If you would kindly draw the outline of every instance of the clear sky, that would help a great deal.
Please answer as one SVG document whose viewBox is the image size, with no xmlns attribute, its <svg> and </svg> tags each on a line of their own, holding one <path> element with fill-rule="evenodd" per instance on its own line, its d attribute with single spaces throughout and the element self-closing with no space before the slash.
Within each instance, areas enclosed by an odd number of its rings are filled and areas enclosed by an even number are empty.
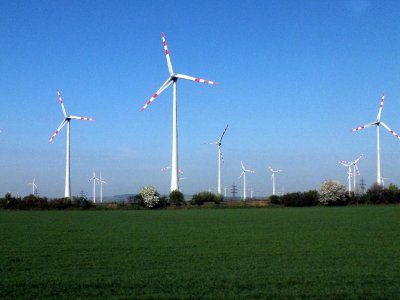
<svg viewBox="0 0 400 300">
<path fill-rule="evenodd" d="M 104 189 L 104 195 L 136 193 L 145 185 L 154 185 L 160 193 L 169 193 L 170 174 L 159 170 L 171 164 L 172 87 L 165 91 L 143 112 L 138 111 L 169 76 L 161 39 L 161 32 L 165 32 L 173 66 L 176 72 L 217 81 L 220 85 L 214 86 L 181 80 L 178 85 L 179 162 L 185 178 L 180 184 L 183 192 L 188 194 L 217 187 L 217 148 L 203 143 L 215 141 L 228 123 L 229 127 L 223 141 L 223 187 L 230 187 L 234 181 L 242 193 L 242 186 L 240 161 L 257 173 L 247 176 L 247 187 L 253 187 L 256 196 L 271 195 L 272 187 L 268 166 L 285 170 L 276 177 L 278 191 L 284 188 L 285 192 L 318 189 L 321 182 L 327 179 L 347 180 L 346 169 L 338 164 L 338 160 L 353 160 L 362 152 L 365 156 L 358 166 L 368 186 L 376 179 L 376 132 L 374 127 L 352 134 L 351 129 L 375 120 L 382 92 L 386 99 L 382 120 L 395 130 L 400 131 L 400 38 L 400 1 L 345 0 L 327 1 L 53 1 L 0 1 L 0 129 L 0 195 L 8 191 L 18 195 L 27 195 L 32 190 L 28 184 L 35 176 L 40 195 L 59 198 L 64 195 L 66 127 L 49 145 L 49 139 L 64 117 L 55 92 L 60 89 L 68 114 L 97 118 L 94 122 L 76 121 L 71 122 L 71 161 L 72 195 L 77 195 L 82 188 L 91 195 L 91 185 L 88 181 L 94 169 L 110 182 Z M 400 142 L 383 129 L 381 135 L 382 161 L 382 175 L 398 185 L 400 178 Z"/>
</svg>

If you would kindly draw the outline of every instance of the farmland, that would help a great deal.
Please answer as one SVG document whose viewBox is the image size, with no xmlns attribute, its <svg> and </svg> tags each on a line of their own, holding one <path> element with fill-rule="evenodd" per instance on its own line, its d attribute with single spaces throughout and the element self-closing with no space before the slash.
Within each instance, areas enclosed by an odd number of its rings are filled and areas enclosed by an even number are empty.
<svg viewBox="0 0 400 300">
<path fill-rule="evenodd" d="M 382 206 L 242 209 L 140 210 L 68 211 L 0 211 L 0 298 L 121 298 L 333 298 L 355 299 L 359 298 L 396 299 L 400 293 L 400 206 Z"/>
</svg>

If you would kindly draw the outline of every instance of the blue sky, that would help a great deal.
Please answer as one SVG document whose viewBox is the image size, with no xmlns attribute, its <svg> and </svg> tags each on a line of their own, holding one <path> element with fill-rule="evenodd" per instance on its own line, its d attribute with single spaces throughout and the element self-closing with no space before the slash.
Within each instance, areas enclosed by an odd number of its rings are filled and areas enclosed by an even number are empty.
<svg viewBox="0 0 400 300">
<path fill-rule="evenodd" d="M 145 185 L 153 185 L 162 193 L 168 193 L 171 174 L 159 170 L 171 162 L 171 128 L 172 88 L 167 89 L 145 112 L 139 112 L 140 108 L 169 76 L 161 41 L 161 32 L 165 32 L 173 66 L 176 72 L 217 81 L 220 85 L 212 86 L 180 80 L 178 89 L 179 160 L 185 179 L 181 183 L 182 191 L 188 194 L 217 187 L 217 148 L 203 143 L 215 141 L 229 123 L 222 149 L 225 160 L 223 167 L 223 186 L 231 186 L 234 181 L 242 189 L 240 161 L 257 173 L 247 176 L 248 187 L 253 187 L 256 196 L 271 195 L 272 189 L 268 165 L 285 170 L 277 179 L 277 190 L 300 191 L 317 188 L 324 179 L 335 179 L 346 183 L 346 169 L 338 164 L 338 160 L 350 160 L 362 153 L 366 156 L 360 163 L 360 171 L 369 186 L 376 178 L 376 144 L 374 128 L 352 134 L 351 128 L 374 121 L 383 91 L 386 99 L 382 120 L 395 130 L 400 131 L 399 36 L 399 1 L 336 0 L 332 1 L 139 1 L 0 1 L 0 129 L 0 194 L 10 191 L 18 195 L 27 195 L 32 188 L 27 184 L 35 177 L 41 195 L 57 197 L 64 193 L 66 131 L 62 131 L 49 146 L 47 142 L 62 120 L 62 112 L 55 92 L 60 88 L 68 114 L 96 117 L 94 122 L 74 121 L 71 125 L 71 160 L 72 194 L 76 195 L 82 189 L 91 194 L 90 179 L 93 167 L 110 182 L 104 189 L 104 195 L 136 193 Z M 383 176 L 390 178 L 389 182 L 400 183 L 399 160 L 400 142 L 382 130 L 381 139 Z"/>
</svg>

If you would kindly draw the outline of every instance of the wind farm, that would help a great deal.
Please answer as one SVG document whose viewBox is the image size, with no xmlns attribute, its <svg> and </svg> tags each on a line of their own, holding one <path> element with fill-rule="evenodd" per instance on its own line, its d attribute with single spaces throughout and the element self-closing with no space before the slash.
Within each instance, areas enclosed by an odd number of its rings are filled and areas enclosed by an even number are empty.
<svg viewBox="0 0 400 300">
<path fill-rule="evenodd" d="M 0 11 L 2 44 L 0 50 L 2 77 L 0 81 L 0 259 L 0 299 L 93 299 L 397 299 L 400 291 L 398 254 L 400 222 L 400 161 L 399 157 L 400 99 L 398 52 L 400 41 L 398 37 L 400 2 L 363 0 L 327 1 L 233 1 L 202 2 L 177 0 L 170 2 L 151 1 L 91 2 L 3 2 Z"/>
</svg>

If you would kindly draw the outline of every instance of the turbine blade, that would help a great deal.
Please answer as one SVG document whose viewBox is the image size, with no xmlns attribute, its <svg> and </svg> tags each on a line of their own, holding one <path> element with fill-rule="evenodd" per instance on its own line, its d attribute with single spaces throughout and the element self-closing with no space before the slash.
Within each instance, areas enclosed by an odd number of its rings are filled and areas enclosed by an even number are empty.
<svg viewBox="0 0 400 300">
<path fill-rule="evenodd" d="M 218 141 L 220 144 L 221 142 L 228 127 L 228 125 L 227 125 L 222 134 L 219 140 Z"/>
<path fill-rule="evenodd" d="M 140 110 L 140 111 L 144 111 L 158 96 L 160 94 L 170 85 L 173 81 L 171 77 L 169 77 L 166 81 L 159 89 L 146 103 Z"/>
<path fill-rule="evenodd" d="M 220 157 L 223 164 L 224 162 L 224 160 L 223 155 L 221 149 L 220 152 Z M 219 148 L 220 148 L 220 147 L 219 146 Z"/>
<path fill-rule="evenodd" d="M 180 169 L 178 169 L 178 172 L 183 175 L 185 173 Z"/>
<path fill-rule="evenodd" d="M 161 168 L 160 172 L 161 171 L 162 172 L 167 170 L 171 168 L 171 166 L 168 166 Z"/>
<path fill-rule="evenodd" d="M 357 159 L 352 162 L 353 164 L 357 164 L 359 160 L 363 157 L 363 154 L 361 154 Z"/>
<path fill-rule="evenodd" d="M 201 83 L 212 84 L 210 85 L 215 85 L 219 84 L 217 82 L 204 79 L 203 79 L 196 77 L 192 77 L 187 75 L 181 74 L 176 74 L 175 76 L 178 78 L 189 80 Z"/>
<path fill-rule="evenodd" d="M 88 121 L 92 121 L 96 119 L 95 118 L 87 117 L 72 116 L 68 116 L 68 118 L 73 119 Z"/>
<path fill-rule="evenodd" d="M 243 172 L 245 169 L 245 168 L 242 161 L 241 160 L 241 165 Z"/>
<path fill-rule="evenodd" d="M 66 117 L 67 117 L 66 111 L 63 103 L 63 100 L 59 91 L 60 90 L 57 90 L 57 94 L 59 99 L 59 101 L 61 105 L 62 110 L 65 118 Z"/>
<path fill-rule="evenodd" d="M 61 123 L 57 129 L 54 134 L 53 134 L 48 142 L 49 143 L 51 143 L 54 139 L 56 136 L 60 131 L 68 122 L 65 118 Z"/>
<path fill-rule="evenodd" d="M 162 31 L 162 40 L 163 44 L 166 57 L 168 68 L 170 75 L 172 75 L 174 73 L 173 70 L 168 49 L 167 44 L 164 33 Z"/>
<path fill-rule="evenodd" d="M 394 136 L 399 139 L 400 139 L 399 135 L 394 131 L 388 127 L 385 123 L 381 122 L 379 123 L 384 127 Z"/>
<path fill-rule="evenodd" d="M 361 130 L 365 128 L 370 127 L 374 125 L 377 125 L 376 122 L 373 122 L 368 124 L 352 129 L 353 132 Z"/>
<path fill-rule="evenodd" d="M 379 122 L 381 118 L 381 115 L 384 103 L 384 95 L 382 95 L 382 96 L 379 109 L 377 117 L 377 121 Z"/>
<path fill-rule="evenodd" d="M 344 165 L 342 166 L 348 167 L 352 164 L 351 163 L 346 161 L 339 161 L 339 164 Z"/>
<path fill-rule="evenodd" d="M 239 179 L 243 176 L 245 172 L 243 170 L 241 174 L 238 178 Z"/>
</svg>

